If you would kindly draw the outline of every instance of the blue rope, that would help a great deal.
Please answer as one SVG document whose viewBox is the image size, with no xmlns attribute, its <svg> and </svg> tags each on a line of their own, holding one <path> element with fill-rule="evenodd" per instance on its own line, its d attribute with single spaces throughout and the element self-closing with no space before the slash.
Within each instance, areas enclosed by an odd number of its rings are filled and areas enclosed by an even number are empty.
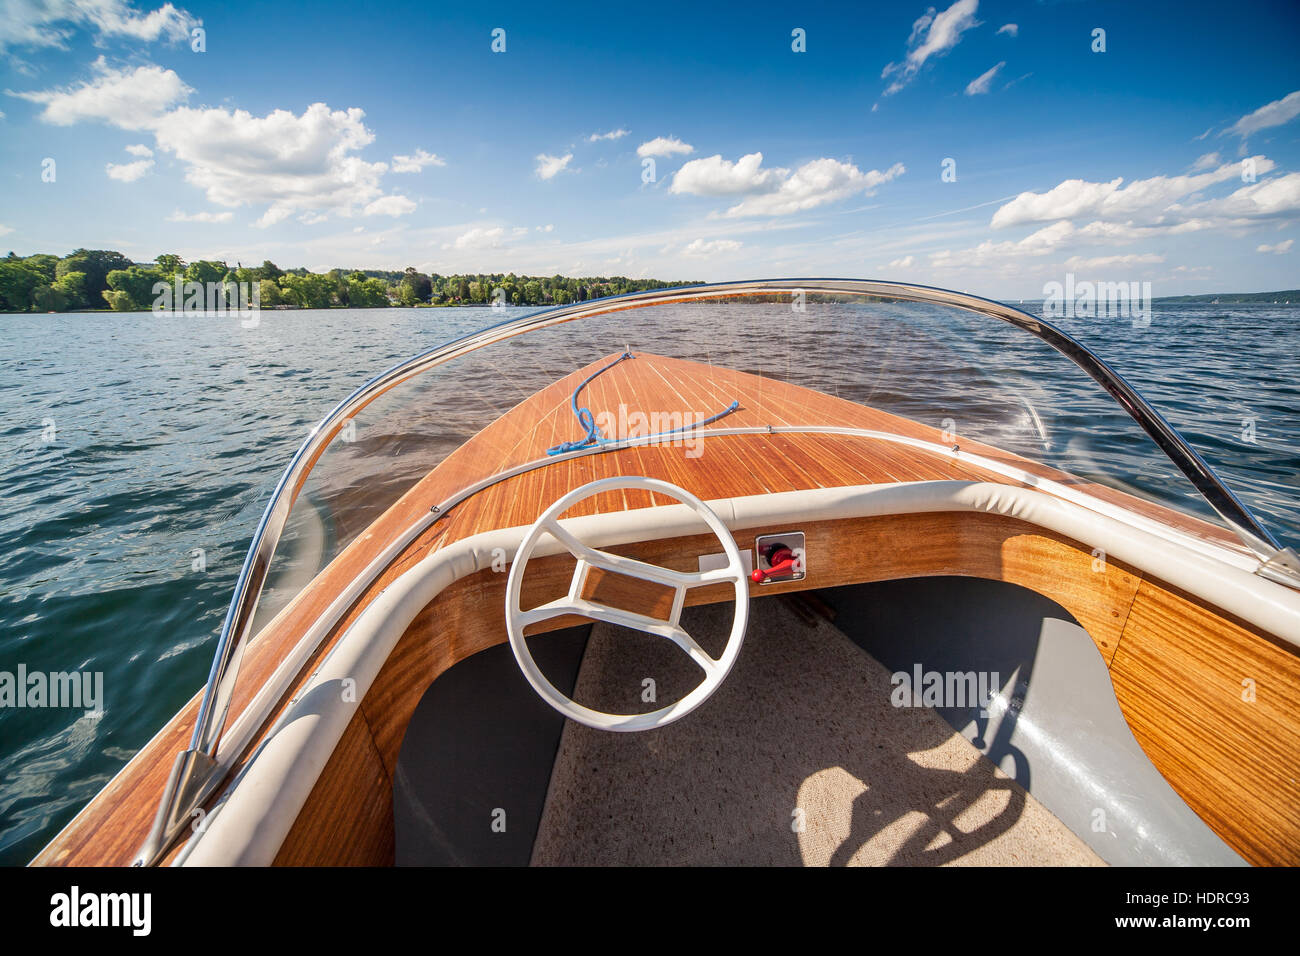
<svg viewBox="0 0 1300 956">
<path fill-rule="evenodd" d="M 601 441 L 603 436 L 595 423 L 594 416 L 587 407 L 578 408 L 577 400 L 578 394 L 593 380 L 601 374 L 624 360 L 634 358 L 630 352 L 625 352 L 618 358 L 586 378 L 574 391 L 571 397 L 571 405 L 580 425 L 586 433 L 583 439 L 562 443 L 547 450 L 547 455 L 556 455 L 579 449 Z"/>
<path fill-rule="evenodd" d="M 562 443 L 546 450 L 548 456 L 554 456 L 594 445 L 615 443 L 619 440 L 605 438 L 596 424 L 594 416 L 588 407 L 579 407 L 577 401 L 579 393 L 594 379 L 616 365 L 625 360 L 634 358 L 631 352 L 625 352 L 621 356 L 589 376 L 578 385 L 571 397 L 571 406 L 581 428 L 586 432 L 581 439 Z M 710 424 L 739 409 L 739 401 L 733 401 L 726 409 L 698 423 L 648 436 L 649 439 L 661 438 Z"/>
</svg>

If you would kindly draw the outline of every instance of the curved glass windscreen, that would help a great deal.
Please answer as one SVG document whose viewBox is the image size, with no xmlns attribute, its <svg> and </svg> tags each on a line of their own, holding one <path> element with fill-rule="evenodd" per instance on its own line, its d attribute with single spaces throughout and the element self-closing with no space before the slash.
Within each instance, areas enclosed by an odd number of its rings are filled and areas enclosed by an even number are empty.
<svg viewBox="0 0 1300 956">
<path fill-rule="evenodd" d="M 541 391 L 584 368 L 594 371 L 624 354 L 661 357 L 754 376 L 744 395 L 744 415 L 727 410 L 737 399 L 721 387 L 656 389 L 650 406 L 633 391 L 611 391 L 597 375 L 575 401 L 590 417 L 573 413 L 571 387 L 549 398 L 570 410 L 545 426 L 556 430 L 548 446 L 591 451 L 596 433 L 603 451 L 615 440 L 682 430 L 677 439 L 707 449 L 710 436 L 741 426 L 858 430 L 863 449 L 904 438 L 941 451 L 955 446 L 981 477 L 1015 483 L 1053 482 L 1058 491 L 1141 515 L 1200 537 L 1240 549 L 1232 529 L 1118 401 L 1063 354 L 1029 331 L 958 305 L 889 296 L 789 288 L 738 295 L 703 286 L 655 304 L 632 308 L 615 299 L 592 305 L 598 311 L 493 341 L 403 381 L 348 417 L 308 475 L 284 528 L 252 629 L 256 634 L 331 564 L 346 557 L 357 570 L 376 555 L 380 540 L 362 540 L 373 523 L 401 501 L 408 520 L 417 497 L 424 510 L 519 466 L 547 458 L 526 435 L 471 456 L 456 453 L 471 437 Z M 766 407 L 761 382 L 792 384 L 835 400 L 790 404 L 788 395 Z M 1284 539 L 1298 536 L 1292 496 L 1265 509 Z M 796 470 L 769 477 L 774 490 L 816 486 L 825 480 Z M 1132 335 L 1135 350 L 1151 330 L 1124 322 L 1106 330 L 1107 336 Z M 901 463 L 883 477 L 905 482 L 935 476 Z M 536 310 L 481 310 L 509 326 Z"/>
</svg>

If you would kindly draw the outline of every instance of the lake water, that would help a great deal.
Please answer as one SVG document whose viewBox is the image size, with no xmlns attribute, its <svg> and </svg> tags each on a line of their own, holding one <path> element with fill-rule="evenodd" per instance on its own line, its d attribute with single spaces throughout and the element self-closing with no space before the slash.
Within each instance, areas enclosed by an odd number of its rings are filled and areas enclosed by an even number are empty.
<svg viewBox="0 0 1300 956">
<path fill-rule="evenodd" d="M 364 379 L 407 356 L 501 319 L 489 309 L 263 312 L 257 329 L 242 329 L 237 319 L 163 318 L 146 315 L 0 315 L 0 672 L 102 671 L 106 694 L 101 718 L 59 708 L 0 708 L 0 865 L 26 863 L 202 685 L 244 552 L 277 478 L 310 426 Z M 1121 415 L 1097 407 L 1095 390 L 1056 358 L 1040 370 L 1036 341 L 1006 329 L 971 336 L 924 311 L 877 321 L 810 307 L 808 316 L 792 323 L 786 308 L 746 313 L 743 334 L 730 332 L 725 314 L 689 311 L 658 319 L 637 312 L 598 327 L 564 327 L 494 347 L 492 353 L 440 371 L 439 387 L 421 393 L 419 423 L 438 422 L 442 432 L 427 448 L 432 461 L 546 381 L 628 345 L 785 377 L 941 426 L 950 417 L 958 430 L 1096 477 L 1195 508 Z M 1151 328 L 1138 331 L 1122 320 L 1066 320 L 1059 323 L 1123 373 L 1196 447 L 1285 544 L 1300 543 L 1300 306 L 1162 306 L 1157 302 Z M 352 452 L 411 447 L 420 423 L 370 430 Z M 989 382 L 1015 382 L 1014 395 Z"/>
</svg>

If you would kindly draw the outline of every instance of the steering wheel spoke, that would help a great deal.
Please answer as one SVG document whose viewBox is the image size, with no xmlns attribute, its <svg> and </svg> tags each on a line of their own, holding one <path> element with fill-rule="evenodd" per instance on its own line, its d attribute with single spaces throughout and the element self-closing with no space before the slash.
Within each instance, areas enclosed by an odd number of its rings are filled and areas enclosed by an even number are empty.
<svg viewBox="0 0 1300 956">
<path fill-rule="evenodd" d="M 530 626 L 568 614 L 583 615 L 588 613 L 567 598 L 562 598 L 539 606 L 530 610 L 521 612 L 518 618 L 521 628 L 526 628 Z"/>
<path fill-rule="evenodd" d="M 707 672 L 712 672 L 718 662 L 712 657 L 682 628 L 674 622 L 616 608 L 597 602 L 581 599 L 574 600 L 565 597 L 521 613 L 518 619 L 522 628 L 566 615 L 580 616 L 668 639 L 684 651 Z"/>
<path fill-rule="evenodd" d="M 685 586 L 691 588 L 722 583 L 734 583 L 749 580 L 743 569 L 738 570 L 730 566 L 701 572 L 684 575 L 690 580 Z"/>
<path fill-rule="evenodd" d="M 703 575 L 698 573 L 682 572 L 593 548 L 582 543 L 557 521 L 551 520 L 544 525 L 546 531 L 558 540 L 579 562 L 579 571 L 583 570 L 582 565 L 657 583 L 665 586 L 690 588 L 709 582 L 702 580 Z M 716 572 L 704 572 L 711 575 Z"/>
<path fill-rule="evenodd" d="M 692 660 L 704 670 L 707 676 L 713 674 L 719 665 L 719 661 L 710 656 L 687 632 L 679 627 L 674 627 L 666 636 L 688 654 Z"/>
<path fill-rule="evenodd" d="M 511 566 L 506 595 L 506 622 L 511 648 L 527 680 L 546 702 L 569 718 L 597 729 L 632 731 L 658 728 L 687 714 L 714 693 L 734 663 L 742 643 L 748 615 L 748 578 L 738 549 L 726 526 L 703 502 L 673 484 L 644 477 L 602 479 L 573 490 L 552 504 L 527 531 Z M 523 633 L 527 627 L 565 615 L 580 616 L 671 640 L 704 671 L 704 680 L 681 700 L 650 713 L 625 715 L 608 714 L 587 708 L 559 692 L 540 671 L 530 653 Z M 723 545 L 727 566 L 702 572 L 682 572 L 604 551 L 587 545 L 559 522 L 559 516 L 578 502 L 599 493 L 620 488 L 635 488 L 653 491 L 675 498 L 702 518 Z M 709 655 L 679 624 L 688 589 L 715 584 L 732 584 L 735 595 L 735 617 L 727 643 L 718 659 Z M 550 534 L 578 561 L 566 596 L 525 611 L 520 606 L 523 572 L 543 534 Z M 672 606 L 667 620 L 629 611 L 582 597 L 588 573 L 591 568 L 649 582 L 674 590 Z"/>
</svg>

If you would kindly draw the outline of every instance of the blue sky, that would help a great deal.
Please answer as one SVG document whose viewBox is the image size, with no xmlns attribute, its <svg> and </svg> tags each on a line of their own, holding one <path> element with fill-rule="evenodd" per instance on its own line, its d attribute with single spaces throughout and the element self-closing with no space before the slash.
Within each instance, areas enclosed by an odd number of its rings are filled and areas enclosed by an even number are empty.
<svg viewBox="0 0 1300 956">
<path fill-rule="evenodd" d="M 0 246 L 22 253 L 113 247 L 142 262 L 162 253 L 289 266 L 623 275 L 710 280 L 805 275 L 889 278 L 946 286 L 1002 298 L 1037 297 L 1053 279 L 1152 280 L 1154 295 L 1297 288 L 1300 251 L 1300 5 L 1293 3 L 1180 4 L 991 2 L 852 4 L 487 4 L 448 10 L 431 3 L 159 4 L 149 0 L 8 0 L 0 11 Z M 495 28 L 505 30 L 505 52 L 492 52 Z M 806 52 L 792 50 L 794 29 L 805 31 Z M 1095 28 L 1105 30 L 1105 52 L 1093 52 Z M 54 182 L 41 178 L 46 159 L 54 159 Z"/>
</svg>

